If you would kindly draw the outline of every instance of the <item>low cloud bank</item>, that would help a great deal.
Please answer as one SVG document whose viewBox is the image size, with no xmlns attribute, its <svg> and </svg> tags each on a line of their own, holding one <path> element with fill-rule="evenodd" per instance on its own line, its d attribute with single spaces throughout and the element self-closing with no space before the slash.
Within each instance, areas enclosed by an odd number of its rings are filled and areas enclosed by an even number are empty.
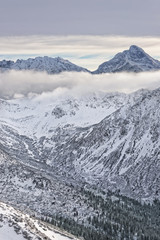
<svg viewBox="0 0 160 240">
<path fill-rule="evenodd" d="M 121 92 L 128 93 L 135 91 L 142 88 L 149 89 L 154 89 L 160 87 L 160 71 L 154 72 L 145 72 L 136 74 L 132 73 L 118 73 L 110 74 L 92 75 L 87 73 L 83 73 L 67 72 L 56 75 L 49 75 L 44 72 L 20 71 L 10 71 L 8 72 L 0 73 L 0 97 L 7 99 L 33 95 L 31 94 L 40 94 L 44 96 L 50 92 L 50 94 L 59 95 L 65 94 L 70 95 L 77 95 L 84 94 L 88 92 L 102 91 L 107 92 L 113 92 L 117 91 Z"/>
</svg>

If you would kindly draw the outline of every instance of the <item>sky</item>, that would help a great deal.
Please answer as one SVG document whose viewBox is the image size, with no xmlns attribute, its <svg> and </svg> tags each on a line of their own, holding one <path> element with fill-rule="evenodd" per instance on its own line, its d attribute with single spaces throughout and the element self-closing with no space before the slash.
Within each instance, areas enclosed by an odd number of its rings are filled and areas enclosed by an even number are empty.
<svg viewBox="0 0 160 240">
<path fill-rule="evenodd" d="M 160 36 L 160 13 L 159 15 L 160 4 L 160 0 L 78 0 L 23 0 L 0 0 L 1 4 L 0 9 L 0 30 L 1 36 L 6 35 L 74 35 L 79 35 L 83 34 L 92 35 L 115 35 L 144 36 L 151 35 Z"/>
<path fill-rule="evenodd" d="M 55 57 L 59 56 L 69 60 L 74 63 L 90 70 L 95 70 L 101 63 L 110 59 L 118 52 L 122 51 L 129 48 L 129 46 L 133 44 L 143 48 L 148 53 L 155 58 L 160 59 L 160 13 L 159 15 L 160 4 L 160 0 L 79 0 L 26 0 L 6 0 L 4 1 L 0 0 L 0 60 L 5 59 L 25 59 L 30 57 L 43 56 L 45 55 Z"/>
</svg>

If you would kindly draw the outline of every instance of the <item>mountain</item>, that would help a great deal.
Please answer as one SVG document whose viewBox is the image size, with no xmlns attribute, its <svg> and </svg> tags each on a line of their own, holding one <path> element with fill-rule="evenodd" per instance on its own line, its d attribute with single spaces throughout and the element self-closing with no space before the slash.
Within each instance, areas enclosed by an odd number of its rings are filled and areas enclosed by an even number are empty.
<svg viewBox="0 0 160 240">
<path fill-rule="evenodd" d="M 80 67 L 70 62 L 69 61 L 59 57 L 55 58 L 53 58 L 45 56 L 46 57 L 42 57 L 30 58 L 26 60 L 19 60 L 19 58 L 16 62 L 3 60 L 3 61 L 0 62 L 0 67 L 2 71 L 11 69 L 18 70 L 28 70 L 41 71 L 45 71 L 49 74 L 54 74 L 66 71 L 85 72 L 89 72 L 87 69 Z"/>
<path fill-rule="evenodd" d="M 133 45 L 128 49 L 130 50 L 126 50 L 121 53 L 116 54 L 114 58 L 100 65 L 96 71 L 92 72 L 94 74 L 108 73 L 123 72 L 135 72 L 152 71 L 159 70 L 160 68 L 160 63 L 159 61 L 154 59 L 147 54 L 143 49 L 137 46 Z"/>
<path fill-rule="evenodd" d="M 160 89 L 150 90 L 140 90 L 132 94 L 112 93 L 92 93 L 78 97 L 65 96 L 58 98 L 36 96 L 29 98 L 6 100 L 0 100 L 1 111 L 0 116 L 0 195 L 1 201 L 9 204 L 30 215 L 49 222 L 87 240 L 107 239 L 125 239 L 133 239 L 151 236 L 158 240 L 160 235 L 159 223 L 160 177 L 159 151 L 160 147 L 160 118 L 159 101 Z M 146 205 L 151 201 L 152 205 Z"/>
<path fill-rule="evenodd" d="M 1 136 L 0 138 L 1 150 L 18 160 L 22 163 L 37 166 L 48 171 L 52 170 L 52 174 L 60 177 L 67 176 L 68 180 L 75 183 L 86 183 L 92 185 L 96 184 L 100 188 L 107 191 L 109 189 L 120 190 L 124 195 L 137 199 L 142 198 L 147 200 L 156 198 L 160 198 L 160 194 L 158 189 L 159 183 L 159 133 L 159 99 L 160 89 L 152 91 L 139 91 L 129 95 L 117 93 L 108 94 L 102 93 L 92 94 L 78 98 L 71 97 L 44 101 L 38 98 L 14 100 L 1 100 L 0 129 Z"/>
<path fill-rule="evenodd" d="M 5 61 L 7 60 L 0 61 L 0 70 L 2 71 L 14 69 L 15 70 L 24 70 L 45 71 L 49 74 L 57 74 L 66 71 L 71 72 L 69 71 L 80 72 L 86 72 L 94 74 L 108 73 L 123 72 L 135 72 L 152 71 L 159 70 L 160 68 L 160 61 L 156 60 L 151 57 L 146 53 L 145 53 L 143 49 L 134 45 L 133 45 L 128 49 L 130 50 L 126 50 L 121 53 L 116 54 L 114 58 L 100 65 L 97 70 L 92 72 L 88 70 L 85 68 L 80 67 L 70 62 L 69 61 L 59 57 L 54 58 L 48 57 L 47 56 L 43 57 L 30 58 L 26 60 L 19 60 L 19 58 L 16 62 L 12 61 Z"/>
<path fill-rule="evenodd" d="M 0 61 L 0 69 L 10 69 L 14 63 L 14 61 L 8 60 L 10 61 L 5 60 L 1 60 L 3 61 Z"/>
</svg>

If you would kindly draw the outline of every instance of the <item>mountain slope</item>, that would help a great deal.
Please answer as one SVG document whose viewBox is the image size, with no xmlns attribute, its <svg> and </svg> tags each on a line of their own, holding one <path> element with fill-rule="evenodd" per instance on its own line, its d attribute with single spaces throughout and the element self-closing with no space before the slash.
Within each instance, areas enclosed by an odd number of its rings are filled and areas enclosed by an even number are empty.
<svg viewBox="0 0 160 240">
<path fill-rule="evenodd" d="M 68 153 L 74 150 L 74 154 L 72 157 L 72 162 L 78 175 L 79 171 L 87 182 L 94 183 L 103 189 L 119 189 L 122 194 L 129 196 L 144 199 L 160 198 L 160 160 L 159 150 L 160 144 L 159 132 L 160 128 L 159 121 L 160 123 L 159 99 L 160 89 L 158 89 L 141 97 L 138 101 L 133 104 L 129 104 L 122 107 L 118 110 L 107 117 L 99 123 L 87 129 L 75 134 L 70 143 L 70 147 L 67 145 L 61 145 L 64 159 L 69 161 Z M 57 152 L 56 158 L 60 153 Z"/>
<path fill-rule="evenodd" d="M 142 236 L 153 236 L 159 240 L 159 203 L 156 199 L 160 199 L 160 168 L 159 157 L 160 139 L 159 135 L 160 127 L 160 118 L 159 101 L 160 89 L 152 91 L 142 90 L 128 95 L 116 93 L 96 93 L 80 97 L 64 97 L 60 99 L 42 98 L 38 97 L 0 101 L 1 110 L 0 115 L 0 195 L 1 201 L 8 203 L 25 212 L 40 218 L 48 219 L 56 225 L 70 232 L 87 240 L 94 239 L 117 239 L 125 235 L 126 239 L 135 239 Z M 144 202 L 152 202 L 158 204 L 150 206 Z M 141 200 L 144 204 L 138 203 L 135 199 Z"/>
<path fill-rule="evenodd" d="M 34 137 L 38 138 L 44 136 L 52 136 L 56 128 L 61 128 L 65 127 L 73 129 L 80 127 L 86 127 L 95 124 L 99 122 L 105 117 L 113 112 L 123 105 L 127 101 L 128 97 L 126 94 L 120 93 L 100 93 L 93 93 L 79 97 L 73 97 L 69 96 L 57 98 L 53 97 L 54 98 L 46 97 L 44 101 L 44 99 L 40 97 L 19 99 L 5 101 L 4 99 L 0 101 L 1 108 L 0 119 L 0 123 L 13 128 L 21 134 L 25 135 L 29 137 Z"/>
<path fill-rule="evenodd" d="M 75 99 L 73 98 L 55 101 L 51 104 L 46 101 L 45 104 L 34 100 L 23 100 L 2 101 L 0 121 L 1 121 L 0 137 L 1 149 L 16 158 L 25 163 L 42 168 L 42 162 L 47 170 L 49 166 L 53 168 L 52 171 L 60 176 L 64 175 L 76 182 L 88 182 L 91 186 L 95 184 L 103 189 L 119 189 L 123 194 L 137 198 L 152 199 L 156 197 L 160 199 L 159 186 L 159 140 L 159 97 L 160 89 L 153 91 L 139 91 L 130 95 L 121 94 L 93 95 L 89 98 Z"/>
<path fill-rule="evenodd" d="M 28 70 L 41 71 L 45 71 L 49 74 L 53 74 L 62 72 L 66 71 L 85 72 L 89 72 L 87 69 L 80 67 L 70 62 L 59 57 L 55 58 L 53 58 L 45 56 L 46 57 L 42 57 L 30 58 L 26 60 L 19 60 L 19 58 L 16 62 L 10 61 L 6 61 L 4 60 L 0 62 L 0 66 L 1 70 L 13 69 L 16 70 Z"/>
<path fill-rule="evenodd" d="M 63 231 L 60 231 L 60 229 L 54 227 L 39 220 L 29 216 L 28 214 L 25 214 L 20 211 L 16 209 L 15 209 L 7 204 L 0 202 L 0 239 L 7 240 L 23 240 L 27 239 L 38 240 L 42 239 L 53 240 L 77 240 L 79 239 Z"/>
<path fill-rule="evenodd" d="M 126 50 L 121 53 L 116 54 L 114 58 L 100 65 L 96 71 L 92 72 L 94 74 L 121 72 L 139 72 L 148 71 L 159 70 L 160 68 L 160 63 L 159 61 L 154 59 L 144 52 L 144 50 L 139 47 L 133 45 L 128 49 L 130 50 Z"/>
</svg>

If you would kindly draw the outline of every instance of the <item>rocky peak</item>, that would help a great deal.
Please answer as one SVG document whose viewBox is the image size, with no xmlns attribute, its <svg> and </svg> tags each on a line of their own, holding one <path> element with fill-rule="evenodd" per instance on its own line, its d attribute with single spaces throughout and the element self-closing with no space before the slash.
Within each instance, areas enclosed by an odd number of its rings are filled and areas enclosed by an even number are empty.
<svg viewBox="0 0 160 240">
<path fill-rule="evenodd" d="M 150 56 L 141 48 L 135 45 L 131 45 L 129 49 L 117 54 L 109 61 L 105 62 L 99 66 L 97 70 L 92 73 L 95 74 L 106 73 L 111 72 L 135 72 L 152 71 L 160 69 L 160 62 L 157 60 L 156 60 Z"/>
</svg>

